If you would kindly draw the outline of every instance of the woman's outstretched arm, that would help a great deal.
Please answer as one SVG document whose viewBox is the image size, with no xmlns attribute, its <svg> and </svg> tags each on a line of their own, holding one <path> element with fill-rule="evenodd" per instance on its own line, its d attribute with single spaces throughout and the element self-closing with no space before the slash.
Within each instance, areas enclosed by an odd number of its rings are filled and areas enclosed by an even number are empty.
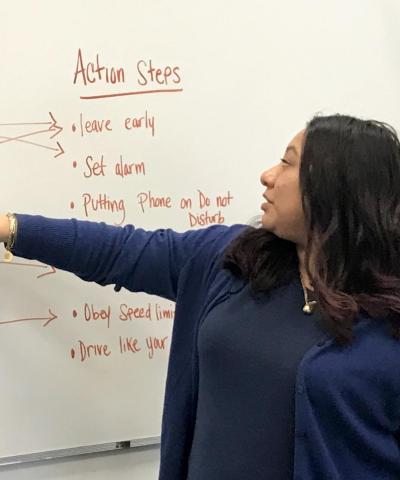
<svg viewBox="0 0 400 480">
<path fill-rule="evenodd" d="M 103 285 L 115 284 L 115 289 L 125 288 L 132 291 L 140 291 L 175 300 L 180 273 L 186 263 L 206 241 L 212 244 L 215 238 L 229 227 L 221 225 L 179 233 L 169 229 L 158 229 L 150 232 L 130 225 L 123 227 L 110 226 L 102 222 L 81 221 L 74 219 L 57 219 L 34 215 L 17 214 L 17 231 L 15 243 L 12 249 L 13 254 L 19 257 L 34 259 L 57 268 L 71 272 L 86 281 L 91 281 Z M 6 215 L 0 215 L 0 241 L 7 242 L 9 234 L 9 221 Z"/>
</svg>

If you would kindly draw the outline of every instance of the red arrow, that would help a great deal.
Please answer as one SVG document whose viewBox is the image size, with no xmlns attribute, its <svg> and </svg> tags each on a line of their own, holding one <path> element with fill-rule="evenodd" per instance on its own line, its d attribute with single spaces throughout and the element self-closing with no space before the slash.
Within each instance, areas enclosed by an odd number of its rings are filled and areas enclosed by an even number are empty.
<svg viewBox="0 0 400 480">
<path fill-rule="evenodd" d="M 46 326 L 55 319 L 59 317 L 58 316 L 52 313 L 50 309 L 49 310 L 50 317 L 46 317 L 28 318 L 18 319 L 6 321 L 0 321 L 0 325 L 6 324 L 13 323 L 28 321 L 46 320 L 46 321 L 43 325 L 44 328 Z"/>
<path fill-rule="evenodd" d="M 51 269 L 50 270 L 50 271 L 39 275 L 36 277 L 37 279 L 49 275 L 56 273 L 56 269 L 55 268 L 51 266 L 46 266 Z"/>
<path fill-rule="evenodd" d="M 39 275 L 36 277 L 37 279 L 49 275 L 56 273 L 56 269 L 54 267 L 46 265 L 40 264 L 27 263 L 15 262 L 10 262 L 0 261 L 0 264 L 20 266 L 32 267 L 41 268 L 50 268 L 50 271 Z"/>
<path fill-rule="evenodd" d="M 44 130 L 40 130 L 21 135 L 14 137 L 1 136 L 0 138 L 4 139 L 1 142 L 0 140 L 0 144 L 6 143 L 12 141 L 19 141 L 27 143 L 31 143 L 33 142 L 28 142 L 20 139 L 24 138 L 42 133 L 50 131 L 48 130 L 50 129 L 46 129 Z"/>
<path fill-rule="evenodd" d="M 55 132 L 50 137 L 51 139 L 60 133 L 63 129 L 57 122 L 53 114 L 50 111 L 49 114 L 52 122 L 21 123 L 12 123 L 0 124 L 0 126 L 9 126 L 42 125 L 49 125 L 48 129 L 42 129 L 16 136 L 12 137 L 8 136 L 0 136 L 1 139 L 0 144 L 5 143 L 12 141 L 17 141 L 37 146 L 55 151 L 57 154 L 53 157 L 56 158 L 64 153 L 64 151 L 59 142 L 57 142 L 57 147 L 51 147 L 37 143 L 24 140 L 25 138 L 47 132 Z"/>
<path fill-rule="evenodd" d="M 53 123 L 51 122 L 32 122 L 26 123 L 26 122 L 24 123 L 6 123 L 0 124 L 0 126 L 19 126 L 36 125 L 50 125 Z"/>
<path fill-rule="evenodd" d="M 1 137 L 0 135 L 0 138 L 7 139 L 2 141 L 1 140 L 0 144 L 8 142 L 13 140 L 18 141 L 29 144 L 47 149 L 58 152 L 54 157 L 55 158 L 64 153 L 65 153 L 64 149 L 61 146 L 59 142 L 55 142 L 57 143 L 57 148 L 48 146 L 25 140 L 21 140 L 21 138 L 25 137 L 39 133 L 41 133 L 49 130 L 43 130 L 45 131 L 35 132 L 31 133 L 22 135 L 17 137 Z"/>
<path fill-rule="evenodd" d="M 65 153 L 62 147 L 59 142 L 56 142 L 58 147 L 58 149 L 52 149 L 58 151 L 57 155 L 54 155 L 54 158 L 56 158 L 61 155 Z"/>
<path fill-rule="evenodd" d="M 56 131 L 56 133 L 51 137 L 49 138 L 52 138 L 62 131 L 63 127 L 59 126 L 54 116 L 50 111 L 49 113 L 51 120 L 50 122 L 30 122 L 8 123 L 4 123 L 0 124 L 0 126 L 20 126 L 41 125 L 49 125 L 48 131 Z M 43 130 L 46 131 L 48 130 Z"/>
<path fill-rule="evenodd" d="M 53 138 L 60 133 L 63 129 L 64 128 L 58 125 L 56 120 L 51 112 L 49 112 L 49 114 L 52 120 L 51 126 L 49 127 L 49 131 L 57 131 L 49 138 Z"/>
</svg>

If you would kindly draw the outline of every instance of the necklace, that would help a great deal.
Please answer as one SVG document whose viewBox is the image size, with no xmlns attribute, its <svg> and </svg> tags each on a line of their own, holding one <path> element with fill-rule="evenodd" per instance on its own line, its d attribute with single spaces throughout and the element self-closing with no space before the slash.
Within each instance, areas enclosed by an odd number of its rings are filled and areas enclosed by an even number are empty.
<svg viewBox="0 0 400 480">
<path fill-rule="evenodd" d="M 300 277 L 303 290 L 304 294 L 305 301 L 305 305 L 303 307 L 303 312 L 306 314 L 311 315 L 313 312 L 317 303 L 318 302 L 314 300 L 312 301 L 308 301 L 308 296 L 305 286 L 304 288 L 303 280 L 301 272 L 300 273 Z"/>
</svg>

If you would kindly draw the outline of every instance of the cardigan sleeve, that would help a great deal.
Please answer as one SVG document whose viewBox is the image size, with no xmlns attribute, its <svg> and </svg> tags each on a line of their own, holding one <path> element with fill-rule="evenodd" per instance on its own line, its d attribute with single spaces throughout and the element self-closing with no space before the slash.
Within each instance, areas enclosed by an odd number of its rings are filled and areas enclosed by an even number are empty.
<svg viewBox="0 0 400 480">
<path fill-rule="evenodd" d="M 221 235 L 226 237 L 230 235 L 223 235 L 232 228 L 224 225 L 216 225 L 196 230 L 191 230 L 181 233 L 168 229 L 160 229 L 149 231 L 129 225 L 122 227 L 111 226 L 103 222 L 94 222 L 71 219 L 56 219 L 35 215 L 17 214 L 18 230 L 13 252 L 16 256 L 37 260 L 44 263 L 73 273 L 83 280 L 104 285 L 114 284 L 117 292 L 123 287 L 131 291 L 153 294 L 175 301 L 180 273 L 187 261 L 200 250 L 205 252 L 204 244 L 217 245 L 216 239 Z M 209 257 L 214 253 L 210 246 Z"/>
</svg>

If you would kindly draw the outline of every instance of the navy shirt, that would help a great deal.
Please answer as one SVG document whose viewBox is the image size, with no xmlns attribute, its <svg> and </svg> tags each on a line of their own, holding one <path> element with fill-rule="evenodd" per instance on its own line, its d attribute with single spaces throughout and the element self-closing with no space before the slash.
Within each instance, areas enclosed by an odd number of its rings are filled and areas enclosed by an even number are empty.
<svg viewBox="0 0 400 480">
<path fill-rule="evenodd" d="M 200 327 L 198 338 L 199 364 L 199 395 L 194 437 L 189 463 L 188 480 L 270 480 L 292 480 L 293 474 L 295 415 L 295 385 L 298 366 L 306 351 L 314 345 L 324 334 L 319 325 L 319 317 L 317 309 L 312 315 L 303 314 L 304 294 L 299 281 L 294 281 L 290 285 L 276 289 L 255 299 L 250 293 L 248 285 L 211 310 Z M 312 298 L 313 293 L 308 290 L 308 299 Z"/>
<path fill-rule="evenodd" d="M 39 216 L 18 215 L 18 231 L 14 254 L 72 272 L 84 280 L 104 285 L 115 285 L 115 290 L 144 291 L 176 302 L 163 410 L 159 480 L 187 480 L 190 452 L 193 445 L 190 467 L 191 480 L 204 473 L 204 480 L 216 478 L 222 470 L 229 469 L 229 478 L 276 480 L 290 474 L 293 461 L 293 480 L 400 480 L 400 342 L 389 334 L 388 322 L 382 318 L 371 318 L 362 312 L 357 314 L 353 328 L 354 338 L 352 344 L 345 348 L 339 346 L 329 334 L 323 335 L 320 342 L 315 317 L 302 314 L 303 296 L 299 277 L 286 287 L 275 289 L 257 302 L 239 293 L 244 284 L 222 268 L 220 262 L 227 245 L 246 227 L 242 225 L 226 226 L 220 225 L 179 233 L 169 229 L 148 231 L 129 225 L 122 228 L 95 222 L 47 218 Z M 230 316 L 219 315 L 227 307 Z M 219 422 L 216 429 L 209 419 Z M 296 358 L 301 360 L 295 373 Z M 205 454 L 207 462 L 199 462 Z M 293 409 L 295 405 L 293 437 Z M 211 469 L 199 473 L 200 468 Z"/>
</svg>

